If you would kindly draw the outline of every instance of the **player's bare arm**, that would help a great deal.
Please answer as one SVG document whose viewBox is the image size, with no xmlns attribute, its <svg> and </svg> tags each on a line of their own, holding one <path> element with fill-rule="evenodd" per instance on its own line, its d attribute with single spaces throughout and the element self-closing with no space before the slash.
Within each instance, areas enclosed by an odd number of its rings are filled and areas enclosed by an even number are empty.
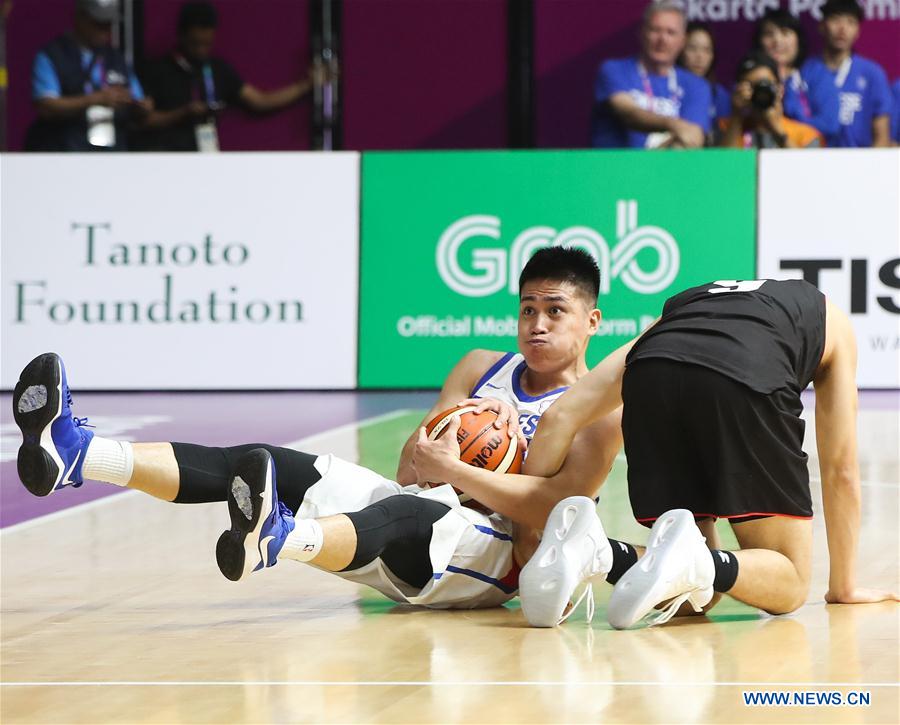
<svg viewBox="0 0 900 725">
<path fill-rule="evenodd" d="M 437 414 L 454 406 L 468 398 L 474 386 L 485 372 L 502 357 L 504 353 L 481 349 L 471 351 L 461 358 L 448 375 L 436 401 L 423 420 L 423 426 Z M 415 469 L 411 465 L 413 452 L 419 431 L 415 430 L 404 445 L 399 460 L 396 481 L 402 485 L 416 484 L 418 480 Z"/>
<path fill-rule="evenodd" d="M 562 468 L 554 477 L 512 474 L 500 474 L 471 466 L 459 460 L 459 447 L 456 442 L 457 418 L 448 427 L 448 432 L 436 441 L 428 441 L 422 428 L 413 452 L 413 463 L 421 479 L 447 481 L 488 508 L 508 517 L 518 525 L 533 528 L 542 528 L 551 509 L 561 500 L 570 496 L 594 496 L 608 475 L 621 444 L 620 410 L 616 410 L 577 433 Z"/>
<path fill-rule="evenodd" d="M 857 587 L 856 581 L 856 563 L 860 522 L 860 479 L 857 455 L 857 392 L 856 383 L 857 347 L 851 324 L 845 313 L 828 301 L 826 308 L 826 341 L 821 363 L 814 379 L 816 395 L 815 420 L 825 520 L 830 560 L 829 588 L 825 600 L 831 603 L 858 603 L 898 599 L 898 594 Z"/>
<path fill-rule="evenodd" d="M 524 474 L 541 477 L 551 476 L 560 470 L 580 430 L 604 420 L 622 405 L 621 389 L 626 357 L 638 337 L 611 353 L 587 374 L 576 382 L 544 415 L 530 446 Z"/>
</svg>

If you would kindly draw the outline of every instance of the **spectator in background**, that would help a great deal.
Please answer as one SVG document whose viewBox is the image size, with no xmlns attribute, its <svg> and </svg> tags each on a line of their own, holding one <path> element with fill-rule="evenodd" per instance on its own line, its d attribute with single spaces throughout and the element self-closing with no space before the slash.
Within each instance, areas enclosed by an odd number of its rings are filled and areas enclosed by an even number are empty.
<svg viewBox="0 0 900 725">
<path fill-rule="evenodd" d="M 900 145 L 900 78 L 894 81 L 892 86 L 893 104 L 893 108 L 891 124 L 891 138 L 895 145 Z"/>
<path fill-rule="evenodd" d="M 695 21 L 688 23 L 687 27 L 685 47 L 678 59 L 678 64 L 698 76 L 707 80 L 709 84 L 712 97 L 712 102 L 710 106 L 710 115 L 711 127 L 715 129 L 720 118 L 727 118 L 730 114 L 730 95 L 726 88 L 717 82 L 715 70 L 716 58 L 716 48 L 714 39 L 711 29 L 707 24 Z"/>
<path fill-rule="evenodd" d="M 679 2 L 668 0 L 649 4 L 644 14 L 641 32 L 641 50 L 637 57 L 609 60 L 600 65 L 595 86 L 595 107 L 591 142 L 595 147 L 680 148 L 696 148 L 702 146 L 710 125 L 709 110 L 711 99 L 709 84 L 674 63 L 685 45 L 686 18 Z"/>
<path fill-rule="evenodd" d="M 839 129 L 839 103 L 837 90 L 831 77 L 820 69 L 803 66 L 806 56 L 806 41 L 804 32 L 799 20 L 786 10 L 774 9 L 766 12 L 756 25 L 753 48 L 766 52 L 777 63 L 780 80 L 784 87 L 784 116 L 813 126 L 825 136 L 836 134 Z"/>
<path fill-rule="evenodd" d="M 153 106 L 145 99 L 141 86 L 120 52 L 111 46 L 112 24 L 118 20 L 118 0 L 77 0 L 73 30 L 55 39 L 42 48 L 35 57 L 32 72 L 32 97 L 38 118 L 29 128 L 26 139 L 26 149 L 30 151 L 102 151 L 127 149 L 126 131 L 130 122 L 143 118 Z"/>
<path fill-rule="evenodd" d="M 860 26 L 863 16 L 862 10 L 856 0 L 828 0 L 821 10 L 823 18 L 819 27 L 825 42 L 822 58 L 811 58 L 804 65 L 804 71 L 830 76 L 839 94 L 839 131 L 835 134 L 825 136 L 828 145 L 834 147 L 882 147 L 890 145 L 890 116 L 892 105 L 891 92 L 885 71 L 875 62 L 853 53 L 853 47 L 860 34 Z"/>
<path fill-rule="evenodd" d="M 181 7 L 178 20 L 176 49 L 166 57 L 149 66 L 143 77 L 148 95 L 154 99 L 156 110 L 148 119 L 141 147 L 152 150 L 183 151 L 217 151 L 219 147 L 216 117 L 225 107 L 236 106 L 259 113 L 276 111 L 296 103 L 310 91 L 312 84 L 309 76 L 277 90 L 263 91 L 244 81 L 229 63 L 212 55 L 218 18 L 215 8 L 207 2 L 188 2 Z"/>
<path fill-rule="evenodd" d="M 730 117 L 720 122 L 722 134 L 719 146 L 735 148 L 810 148 L 823 146 L 823 137 L 814 127 L 785 117 L 782 108 L 784 87 L 779 77 L 779 69 L 775 61 L 761 51 L 752 51 L 740 63 L 736 77 L 736 83 L 731 100 L 732 109 Z"/>
</svg>

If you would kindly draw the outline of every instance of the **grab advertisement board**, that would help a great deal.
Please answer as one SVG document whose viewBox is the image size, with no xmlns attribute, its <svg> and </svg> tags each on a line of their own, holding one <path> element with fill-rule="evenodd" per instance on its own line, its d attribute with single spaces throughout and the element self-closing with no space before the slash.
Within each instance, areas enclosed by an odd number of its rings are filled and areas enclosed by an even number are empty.
<svg viewBox="0 0 900 725">
<path fill-rule="evenodd" d="M 516 350 L 519 273 L 532 254 L 541 247 L 560 245 L 581 247 L 595 257 L 601 270 L 600 308 L 604 316 L 599 333 L 589 348 L 590 365 L 640 332 L 659 314 L 665 298 L 685 287 L 714 279 L 752 277 L 754 269 L 755 153 L 709 150 L 695 153 L 577 152 L 368 153 L 363 156 L 361 244 L 360 387 L 431 387 L 439 385 L 457 360 L 472 348 Z"/>
</svg>

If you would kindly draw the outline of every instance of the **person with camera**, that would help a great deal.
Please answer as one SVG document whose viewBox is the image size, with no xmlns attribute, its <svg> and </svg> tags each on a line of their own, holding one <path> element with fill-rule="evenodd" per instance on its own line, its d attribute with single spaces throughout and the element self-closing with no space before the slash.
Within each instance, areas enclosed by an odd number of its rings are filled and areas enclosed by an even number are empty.
<svg viewBox="0 0 900 725">
<path fill-rule="evenodd" d="M 730 117 L 720 121 L 721 136 L 718 146 L 736 148 L 811 148 L 824 146 L 824 138 L 814 127 L 785 117 L 783 109 L 784 88 L 779 79 L 777 63 L 762 51 L 753 51 L 742 60 L 738 67 L 737 80 L 732 96 L 732 111 Z"/>
</svg>

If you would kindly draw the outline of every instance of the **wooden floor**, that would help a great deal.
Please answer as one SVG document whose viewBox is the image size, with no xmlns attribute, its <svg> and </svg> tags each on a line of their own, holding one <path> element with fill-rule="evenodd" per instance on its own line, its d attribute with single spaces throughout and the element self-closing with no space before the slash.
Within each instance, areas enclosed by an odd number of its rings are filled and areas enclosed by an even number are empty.
<svg viewBox="0 0 900 725">
<path fill-rule="evenodd" d="M 7 529 L 2 533 L 2 680 L 0 718 L 3 723 L 350 722 L 899 722 L 900 605 L 825 606 L 827 559 L 821 517 L 817 518 L 815 576 L 807 605 L 794 615 L 774 618 L 728 600 L 707 621 L 694 618 L 647 630 L 616 632 L 604 621 L 609 586 L 597 586 L 598 611 L 591 627 L 581 614 L 554 631 L 528 629 L 516 602 L 493 611 L 437 612 L 393 605 L 377 594 L 289 560 L 240 584 L 224 580 L 215 566 L 213 545 L 228 520 L 224 505 L 176 506 L 128 493 Z M 898 588 L 898 415 L 896 407 L 862 412 L 864 520 L 859 579 L 870 585 Z M 339 448 L 344 455 L 383 456 L 408 429 L 416 413 L 362 428 L 319 437 L 306 448 Z M 745 707 L 743 692 L 869 693 L 869 706 Z M 600 510 L 610 535 L 641 541 L 647 534 L 629 518 L 621 461 L 604 492 Z"/>
</svg>

